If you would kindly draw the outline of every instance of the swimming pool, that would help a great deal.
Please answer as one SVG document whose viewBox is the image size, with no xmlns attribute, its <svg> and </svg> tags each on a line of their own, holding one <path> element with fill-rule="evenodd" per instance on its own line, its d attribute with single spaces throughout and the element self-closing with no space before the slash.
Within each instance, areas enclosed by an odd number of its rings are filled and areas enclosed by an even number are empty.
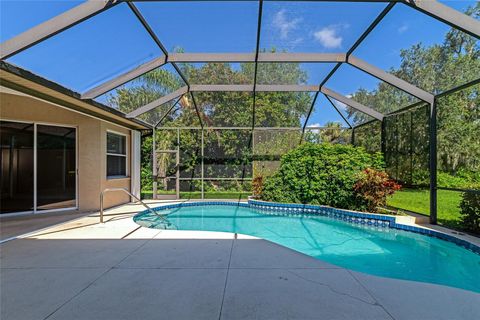
<svg viewBox="0 0 480 320">
<path fill-rule="evenodd" d="M 162 217 L 147 211 L 142 212 L 133 217 L 136 223 L 145 227 L 163 229 L 218 231 L 245 234 L 265 239 L 322 260 L 352 270 L 380 276 L 440 284 L 480 292 L 480 255 L 454 243 L 423 234 L 396 229 L 389 226 L 393 218 L 379 216 L 381 220 L 375 220 L 373 215 L 355 214 L 353 220 L 342 217 L 340 210 L 330 208 L 335 213 L 329 214 L 319 206 L 315 211 L 315 206 L 289 210 L 281 206 L 275 207 L 256 206 L 247 204 L 225 203 L 206 204 L 200 203 L 170 205 L 155 209 Z M 356 216 L 363 221 L 355 220 Z"/>
</svg>

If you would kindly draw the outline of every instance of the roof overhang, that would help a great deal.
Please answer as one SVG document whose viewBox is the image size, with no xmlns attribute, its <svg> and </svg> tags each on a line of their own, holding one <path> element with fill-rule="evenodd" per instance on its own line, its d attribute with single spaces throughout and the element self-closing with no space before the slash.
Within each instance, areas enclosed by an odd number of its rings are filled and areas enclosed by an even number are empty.
<svg viewBox="0 0 480 320">
<path fill-rule="evenodd" d="M 36 75 L 30 72 L 3 61 L 0 61 L 0 85 L 14 90 L 61 106 L 75 111 L 135 130 L 140 130 L 149 129 L 153 126 L 137 119 L 127 118 L 124 113 L 92 100 L 81 99 L 81 95 L 58 84 Z"/>
</svg>

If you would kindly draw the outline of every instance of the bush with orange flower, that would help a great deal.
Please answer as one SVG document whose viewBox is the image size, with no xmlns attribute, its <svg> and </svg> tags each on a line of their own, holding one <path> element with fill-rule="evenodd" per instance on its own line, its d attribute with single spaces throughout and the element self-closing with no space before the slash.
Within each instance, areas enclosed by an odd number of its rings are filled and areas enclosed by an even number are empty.
<svg viewBox="0 0 480 320">
<path fill-rule="evenodd" d="M 371 212 L 377 212 L 378 208 L 386 205 L 387 196 L 393 195 L 396 191 L 400 190 L 401 186 L 389 177 L 386 172 L 368 168 L 360 173 L 354 186 L 354 189 L 360 206 Z"/>
</svg>

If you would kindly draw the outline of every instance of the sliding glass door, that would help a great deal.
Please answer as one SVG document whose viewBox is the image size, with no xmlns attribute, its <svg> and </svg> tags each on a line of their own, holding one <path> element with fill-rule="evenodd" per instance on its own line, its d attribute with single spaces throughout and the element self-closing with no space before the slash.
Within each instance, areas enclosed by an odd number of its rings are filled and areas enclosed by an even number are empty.
<svg viewBox="0 0 480 320">
<path fill-rule="evenodd" d="M 46 210 L 75 207 L 76 205 L 76 129 L 67 127 L 43 125 L 38 124 L 36 129 L 37 135 L 37 198 L 37 210 Z"/>
<path fill-rule="evenodd" d="M 0 121 L 0 141 L 1 145 L 0 164 L 0 186 L 1 190 L 0 199 L 0 213 L 6 213 L 28 211 L 34 210 L 34 123 L 21 123 L 6 121 Z"/>
<path fill-rule="evenodd" d="M 1 187 L 0 212 L 5 213 L 29 211 L 41 211 L 76 207 L 76 167 L 76 129 L 72 127 L 5 121 L 0 121 L 1 154 L 0 162 L 1 172 Z"/>
</svg>

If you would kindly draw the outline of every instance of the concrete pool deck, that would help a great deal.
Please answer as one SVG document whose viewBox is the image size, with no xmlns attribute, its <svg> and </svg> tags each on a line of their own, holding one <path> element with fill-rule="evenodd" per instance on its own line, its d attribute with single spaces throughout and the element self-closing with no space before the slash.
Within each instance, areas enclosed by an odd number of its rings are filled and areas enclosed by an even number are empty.
<svg viewBox="0 0 480 320">
<path fill-rule="evenodd" d="M 131 204 L 106 211 L 106 224 L 99 224 L 98 212 L 31 233 L 0 245 L 1 319 L 83 319 L 87 320 L 100 319 L 287 319 L 449 319 L 477 319 L 480 312 L 480 294 L 438 285 L 378 277 L 355 272 L 329 264 L 261 239 L 228 233 L 154 230 L 137 226 L 130 217 L 144 208 L 138 205 Z"/>
</svg>

